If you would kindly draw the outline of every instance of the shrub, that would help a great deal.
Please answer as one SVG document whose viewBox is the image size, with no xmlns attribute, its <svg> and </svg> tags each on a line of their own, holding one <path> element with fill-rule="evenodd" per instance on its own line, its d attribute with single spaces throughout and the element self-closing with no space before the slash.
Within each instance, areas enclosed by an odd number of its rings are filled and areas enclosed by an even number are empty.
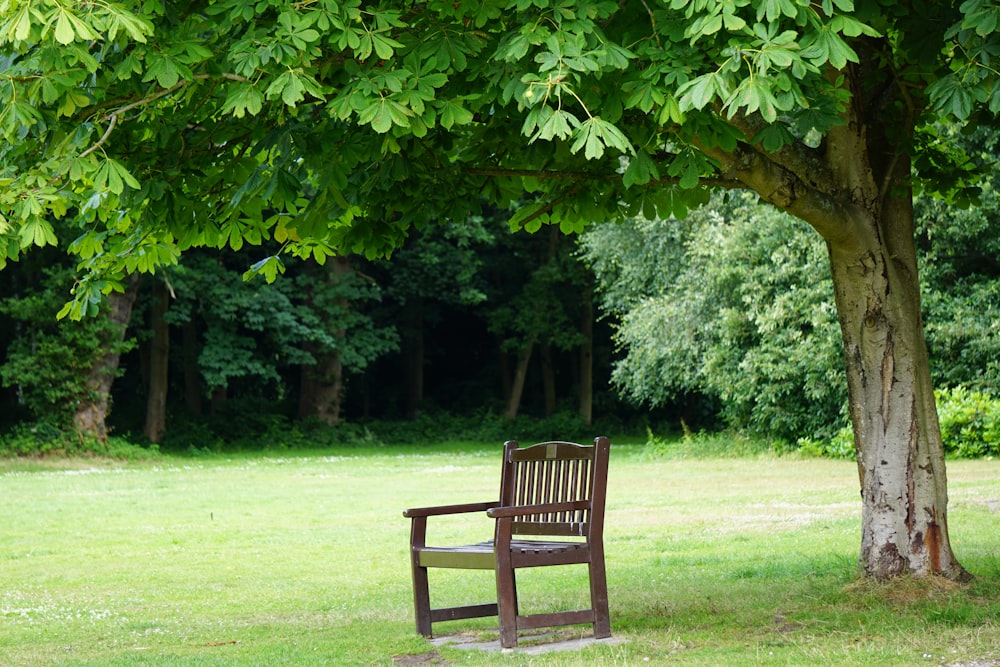
<svg viewBox="0 0 1000 667">
<path fill-rule="evenodd" d="M 948 455 L 965 458 L 978 458 L 988 456 L 1000 456 L 1000 400 L 987 392 L 974 390 L 961 386 L 940 389 L 935 392 L 943 446 Z M 850 426 L 845 426 L 830 440 L 803 438 L 798 440 L 798 448 L 801 454 L 838 458 L 854 458 L 853 432 Z"/>
<path fill-rule="evenodd" d="M 159 452 L 156 444 L 145 447 L 133 443 L 125 438 L 114 436 L 102 441 L 95 438 L 83 437 L 71 429 L 63 429 L 45 421 L 31 424 L 16 425 L 10 432 L 0 436 L 0 456 L 43 457 L 77 456 L 82 457 L 99 457 L 129 460 L 139 460 L 157 456 Z"/>
<path fill-rule="evenodd" d="M 799 453 L 808 456 L 814 456 L 841 459 L 855 459 L 855 451 L 853 431 L 849 424 L 839 429 L 832 438 L 826 439 L 800 438 L 797 443 Z"/>
<path fill-rule="evenodd" d="M 947 453 L 955 456 L 970 458 L 1000 455 L 1000 400 L 986 392 L 972 390 L 960 386 L 937 390 L 936 394 L 943 445 Z"/>
</svg>

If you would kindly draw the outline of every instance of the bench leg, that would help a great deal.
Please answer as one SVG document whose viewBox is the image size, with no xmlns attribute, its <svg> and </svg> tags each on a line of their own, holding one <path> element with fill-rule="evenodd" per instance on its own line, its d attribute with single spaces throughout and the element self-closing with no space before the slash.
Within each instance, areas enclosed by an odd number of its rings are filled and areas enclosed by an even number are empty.
<svg viewBox="0 0 1000 667">
<path fill-rule="evenodd" d="M 518 607 L 516 589 L 515 571 L 513 566 L 510 547 L 511 529 L 511 521 L 507 519 L 502 519 L 498 522 L 496 544 L 496 578 L 498 613 L 500 628 L 500 642 L 502 648 L 513 648 L 517 646 L 517 627 Z"/>
<path fill-rule="evenodd" d="M 428 575 L 427 568 L 419 566 L 415 561 L 413 567 L 413 580 L 415 619 L 417 633 L 426 637 L 432 637 Z"/>
<path fill-rule="evenodd" d="M 515 577 L 513 568 L 507 567 L 501 568 L 498 564 L 497 578 L 498 612 L 500 627 L 500 640 L 502 648 L 513 648 L 517 646 L 517 602 Z"/>
<path fill-rule="evenodd" d="M 594 626 L 594 638 L 606 638 L 611 636 L 608 594 L 605 564 L 602 553 L 596 558 L 592 559 L 589 565 L 591 592 L 591 602 L 595 617 Z"/>
</svg>

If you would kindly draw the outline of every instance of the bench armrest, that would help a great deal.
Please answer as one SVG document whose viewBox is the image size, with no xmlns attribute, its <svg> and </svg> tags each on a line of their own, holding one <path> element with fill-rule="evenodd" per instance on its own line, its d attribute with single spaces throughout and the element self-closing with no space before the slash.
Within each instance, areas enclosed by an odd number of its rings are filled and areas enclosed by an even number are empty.
<svg viewBox="0 0 1000 667">
<path fill-rule="evenodd" d="M 496 507 L 487 511 L 487 515 L 492 518 L 502 518 L 551 513 L 585 510 L 590 508 L 590 502 L 583 500 L 579 501 L 541 504 L 520 506 Z"/>
<path fill-rule="evenodd" d="M 462 504 L 426 507 L 407 509 L 403 511 L 403 516 L 407 518 L 412 518 L 465 513 L 486 511 L 499 505 L 498 501 L 485 502 Z"/>
</svg>

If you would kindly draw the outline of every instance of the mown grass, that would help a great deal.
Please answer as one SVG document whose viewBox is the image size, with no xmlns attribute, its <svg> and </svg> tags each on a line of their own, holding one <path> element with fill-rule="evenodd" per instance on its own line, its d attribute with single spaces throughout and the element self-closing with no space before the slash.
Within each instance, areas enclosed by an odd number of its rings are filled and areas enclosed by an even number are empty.
<svg viewBox="0 0 1000 667">
<path fill-rule="evenodd" d="M 849 462 L 764 455 L 700 458 L 682 445 L 672 452 L 616 443 L 613 449 L 606 535 L 613 630 L 622 643 L 542 655 L 484 653 L 434 646 L 414 634 L 407 552 L 408 526 L 399 511 L 408 506 L 487 499 L 495 493 L 498 446 L 451 444 L 428 448 L 362 448 L 298 456 L 166 457 L 134 463 L 0 460 L 0 665 L 372 665 L 417 664 L 509 665 L 937 665 L 1000 659 L 1000 461 L 958 461 L 950 463 L 951 535 L 959 557 L 977 578 L 969 585 L 909 580 L 880 584 L 855 581 L 860 522 L 856 470 Z M 585 572 L 575 566 L 523 572 L 519 579 L 522 606 L 530 610 L 584 604 Z M 435 572 L 431 590 L 438 602 L 484 601 L 492 594 L 488 572 Z M 490 528 L 443 520 L 430 526 L 437 540 L 483 538 Z M 482 619 L 435 626 L 442 633 L 495 636 L 495 620 Z M 590 632 L 582 627 L 567 629 L 568 636 Z"/>
</svg>

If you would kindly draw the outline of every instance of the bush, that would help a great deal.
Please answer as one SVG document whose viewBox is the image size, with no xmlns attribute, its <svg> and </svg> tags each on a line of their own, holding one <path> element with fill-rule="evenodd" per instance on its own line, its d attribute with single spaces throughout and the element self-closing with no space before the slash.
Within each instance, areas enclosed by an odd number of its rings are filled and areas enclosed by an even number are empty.
<svg viewBox="0 0 1000 667">
<path fill-rule="evenodd" d="M 770 441 L 762 438 L 729 431 L 714 433 L 699 432 L 695 433 L 686 430 L 681 437 L 666 437 L 654 435 L 652 429 L 647 428 L 647 439 L 645 445 L 645 453 L 652 458 L 679 459 L 718 458 L 739 458 L 787 454 L 788 449 L 783 441 L 777 440 Z"/>
<path fill-rule="evenodd" d="M 853 430 L 849 424 L 840 428 L 832 438 L 819 440 L 811 438 L 802 438 L 797 441 L 799 453 L 808 456 L 814 456 L 841 459 L 855 459 L 855 448 Z"/>
<path fill-rule="evenodd" d="M 947 453 L 958 457 L 969 458 L 1000 455 L 1000 400 L 986 392 L 970 390 L 961 386 L 937 390 L 936 394 L 943 445 Z"/>
<path fill-rule="evenodd" d="M 935 391 L 943 445 L 947 454 L 964 458 L 975 458 L 1000 455 L 1000 400 L 986 392 L 972 390 L 960 386 Z M 854 458 L 853 432 L 850 426 L 844 426 L 831 440 L 820 440 L 802 437 L 797 444 L 801 454 L 837 458 Z"/>
<path fill-rule="evenodd" d="M 145 447 L 135 444 L 122 437 L 111 437 L 103 441 L 88 437 L 83 437 L 71 430 L 63 429 L 46 422 L 16 425 L 10 432 L 0 436 L 0 456 L 21 457 L 61 457 L 65 456 L 98 457 L 131 460 L 137 460 L 155 457 L 159 453 L 156 445 Z"/>
<path fill-rule="evenodd" d="M 987 392 L 958 387 L 940 389 L 935 392 L 943 446 L 948 455 L 964 458 L 977 458 L 989 456 L 1000 456 L 1000 400 Z M 797 442 L 800 454 L 838 458 L 854 458 L 853 432 L 850 426 L 844 426 L 831 440 L 803 438 Z"/>
</svg>

